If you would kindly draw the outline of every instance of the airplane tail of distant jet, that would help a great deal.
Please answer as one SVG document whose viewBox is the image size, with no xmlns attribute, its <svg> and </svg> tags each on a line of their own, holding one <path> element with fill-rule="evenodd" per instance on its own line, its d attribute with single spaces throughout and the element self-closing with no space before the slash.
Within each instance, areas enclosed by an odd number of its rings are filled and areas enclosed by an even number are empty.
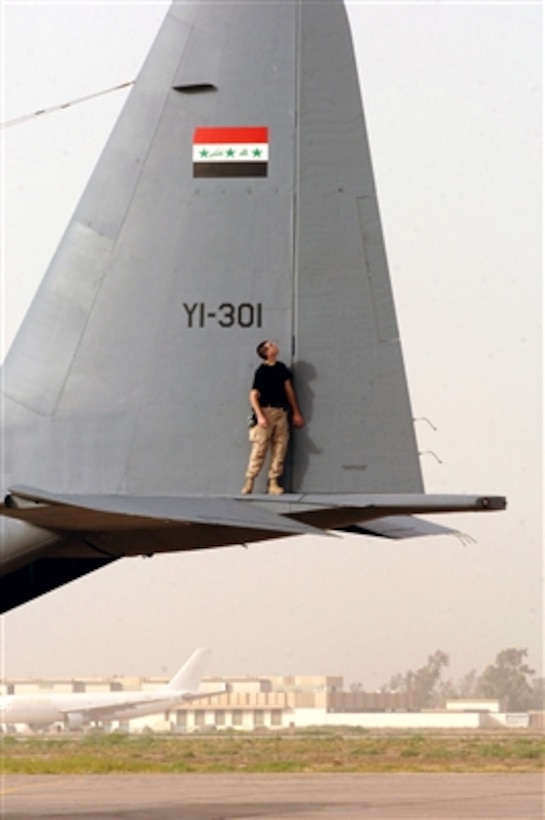
<svg viewBox="0 0 545 820">
<path fill-rule="evenodd" d="M 424 490 L 351 37 L 342 0 L 287 0 L 281 3 L 173 2 L 7 358 L 4 369 L 3 573 L 2 606 L 7 609 L 122 556 L 244 543 L 344 528 L 394 538 L 448 530 L 420 525 L 412 513 L 501 509 L 505 499 L 488 496 L 426 496 Z M 306 426 L 294 432 L 285 477 L 286 497 L 238 497 L 248 456 L 247 405 L 258 342 L 273 337 L 293 372 Z"/>
<path fill-rule="evenodd" d="M 205 667 L 210 657 L 210 649 L 199 648 L 195 650 L 190 657 L 167 684 L 160 689 L 161 692 L 169 693 L 180 692 L 191 694 L 197 694 L 203 676 Z"/>
</svg>

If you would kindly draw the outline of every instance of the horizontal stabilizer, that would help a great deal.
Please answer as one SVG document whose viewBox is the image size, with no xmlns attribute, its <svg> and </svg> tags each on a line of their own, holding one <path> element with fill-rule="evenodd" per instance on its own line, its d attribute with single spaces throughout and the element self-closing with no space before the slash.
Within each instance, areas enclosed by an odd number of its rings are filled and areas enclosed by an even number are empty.
<svg viewBox="0 0 545 820">
<path fill-rule="evenodd" d="M 394 510 L 425 513 L 442 512 L 467 512 L 483 510 L 502 510 L 506 508 L 506 500 L 504 496 L 459 494 L 393 493 L 375 493 L 371 494 L 351 493 L 303 493 L 299 494 L 288 494 L 281 496 L 262 496 L 260 500 L 266 500 L 268 504 L 277 504 L 288 503 L 292 506 L 296 504 L 312 507 L 357 507 L 386 514 L 393 514 L 386 512 Z M 257 498 L 249 496 L 243 500 L 252 502 Z"/>
<path fill-rule="evenodd" d="M 367 533 L 391 537 L 414 537 L 445 532 L 446 528 L 409 518 L 415 514 L 433 514 L 453 512 L 481 512 L 505 509 L 506 499 L 499 496 L 400 494 L 288 494 L 281 496 L 228 497 L 211 495 L 168 497 L 149 497 L 122 495 L 78 495 L 52 494 L 36 488 L 16 487 L 10 491 L 0 509 L 0 514 L 58 533 L 84 536 L 95 533 L 133 536 L 137 533 L 146 533 L 145 545 L 141 549 L 135 546 L 121 554 L 136 554 L 173 549 L 172 541 L 161 537 L 161 531 L 175 529 L 183 543 L 178 548 L 191 548 L 192 526 L 221 528 L 221 536 L 215 545 L 225 545 L 264 539 L 267 533 L 291 535 L 300 534 L 322 534 L 326 531 L 356 526 Z"/>
<path fill-rule="evenodd" d="M 34 561 L 7 574 L 0 582 L 0 610 L 5 611 L 105 565 L 120 557 L 200 549 L 250 543 L 299 534 L 325 534 L 332 529 L 389 538 L 406 538 L 449 532 L 464 537 L 449 528 L 416 519 L 413 514 L 503 510 L 507 504 L 504 497 L 409 494 L 287 494 L 283 495 L 150 497 L 118 495 L 63 495 L 21 486 L 12 488 L 0 506 L 0 515 L 28 523 L 58 535 L 58 542 Z"/>
<path fill-rule="evenodd" d="M 414 514 L 435 514 L 455 512 L 480 512 L 504 510 L 506 506 L 506 498 L 499 496 L 466 495 L 388 494 L 300 494 L 278 497 L 264 496 L 260 499 L 253 497 L 252 503 L 275 507 L 286 516 L 323 530 L 334 529 L 344 530 L 348 527 L 356 525 L 365 528 L 368 534 L 385 535 L 379 529 L 378 522 L 400 516 L 408 517 Z M 412 528 L 415 537 L 419 534 L 432 534 L 431 531 L 414 532 L 417 524 L 413 523 Z M 424 530 L 425 521 L 418 524 Z M 373 528 L 367 525 L 373 521 Z"/>
<path fill-rule="evenodd" d="M 242 504 L 240 499 L 218 496 L 147 497 L 122 495 L 75 495 L 51 494 L 38 489 L 26 487 L 16 487 L 11 490 L 0 509 L 0 514 L 18 519 L 42 528 L 56 531 L 83 532 L 105 532 L 154 528 L 166 528 L 171 525 L 196 524 L 216 525 L 279 533 L 292 534 L 317 533 L 313 526 L 284 517 L 280 512 Z"/>
</svg>

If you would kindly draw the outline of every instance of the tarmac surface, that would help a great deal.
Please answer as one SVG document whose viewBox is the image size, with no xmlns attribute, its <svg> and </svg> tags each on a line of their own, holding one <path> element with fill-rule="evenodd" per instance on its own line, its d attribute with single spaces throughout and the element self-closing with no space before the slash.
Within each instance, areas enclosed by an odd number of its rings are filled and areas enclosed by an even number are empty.
<svg viewBox="0 0 545 820">
<path fill-rule="evenodd" d="M 16 818 L 80 818 L 87 820 L 230 820 L 257 818 L 300 820 L 307 818 L 325 818 L 332 820 L 351 818 L 396 820 L 438 818 L 442 820 L 535 819 L 544 817 L 544 777 L 539 774 L 353 774 L 329 774 L 259 775 L 249 774 L 151 775 L 67 775 L 59 776 L 5 775 L 0 782 L 0 819 L 5 820 Z"/>
</svg>

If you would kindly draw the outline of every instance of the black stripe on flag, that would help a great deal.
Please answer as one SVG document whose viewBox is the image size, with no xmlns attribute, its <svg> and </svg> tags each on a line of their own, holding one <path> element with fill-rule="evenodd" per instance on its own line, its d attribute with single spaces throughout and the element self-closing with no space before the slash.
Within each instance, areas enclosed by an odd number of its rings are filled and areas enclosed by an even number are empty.
<svg viewBox="0 0 545 820">
<path fill-rule="evenodd" d="M 227 162 L 193 162 L 193 178 L 208 178 L 264 177 L 268 177 L 268 162 L 242 162 L 231 161 Z"/>
</svg>

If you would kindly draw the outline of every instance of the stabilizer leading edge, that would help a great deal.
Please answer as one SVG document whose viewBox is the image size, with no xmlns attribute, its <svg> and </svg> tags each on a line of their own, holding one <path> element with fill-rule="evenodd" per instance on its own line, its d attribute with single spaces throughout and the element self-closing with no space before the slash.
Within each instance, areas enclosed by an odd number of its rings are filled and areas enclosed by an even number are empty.
<svg viewBox="0 0 545 820">
<path fill-rule="evenodd" d="M 342 0 L 287 0 L 281 3 L 223 2 L 173 3 L 7 359 L 4 370 L 4 459 L 2 524 L 2 604 L 6 609 L 121 556 L 249 542 L 332 528 L 359 527 L 372 532 L 371 520 L 442 509 L 424 493 L 350 33 Z M 255 363 L 255 345 L 266 337 L 278 339 L 284 360 L 293 367 L 306 427 L 294 433 L 283 508 L 267 499 L 237 499 L 247 457 L 247 395 Z M 478 497 L 445 502 L 447 508 L 482 510 Z M 504 499 L 493 499 L 487 509 L 503 507 Z M 396 524 L 376 534 L 404 530 Z M 425 531 L 411 522 L 405 532 Z"/>
</svg>

